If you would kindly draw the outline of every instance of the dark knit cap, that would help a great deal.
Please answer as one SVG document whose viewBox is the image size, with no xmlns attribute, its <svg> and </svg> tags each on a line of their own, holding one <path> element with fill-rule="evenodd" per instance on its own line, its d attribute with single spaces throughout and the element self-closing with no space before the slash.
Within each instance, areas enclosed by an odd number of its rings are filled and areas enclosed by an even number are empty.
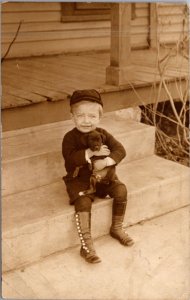
<svg viewBox="0 0 190 300">
<path fill-rule="evenodd" d="M 71 97 L 70 101 L 70 105 L 73 105 L 81 101 L 86 101 L 95 102 L 99 104 L 103 107 L 103 103 L 100 95 L 96 90 L 92 89 L 90 90 L 78 90 L 74 91 Z"/>
</svg>

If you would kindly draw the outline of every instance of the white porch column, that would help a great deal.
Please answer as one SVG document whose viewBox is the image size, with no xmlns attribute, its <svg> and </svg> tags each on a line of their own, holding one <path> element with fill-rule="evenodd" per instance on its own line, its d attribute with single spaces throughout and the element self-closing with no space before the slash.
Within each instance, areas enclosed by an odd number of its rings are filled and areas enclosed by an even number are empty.
<svg viewBox="0 0 190 300">
<path fill-rule="evenodd" d="M 131 3 L 113 3 L 111 7 L 111 45 L 110 66 L 106 70 L 106 83 L 114 85 L 121 85 L 127 83 L 128 80 L 131 79 L 131 33 L 130 28 L 131 30 Z"/>
</svg>

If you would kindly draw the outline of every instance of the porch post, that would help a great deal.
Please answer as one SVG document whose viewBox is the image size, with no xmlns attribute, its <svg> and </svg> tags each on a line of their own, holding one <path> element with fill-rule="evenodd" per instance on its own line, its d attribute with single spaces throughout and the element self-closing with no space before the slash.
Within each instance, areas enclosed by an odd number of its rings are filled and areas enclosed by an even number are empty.
<svg viewBox="0 0 190 300">
<path fill-rule="evenodd" d="M 121 85 L 127 83 L 128 80 L 131 79 L 131 34 L 130 30 L 131 26 L 131 3 L 112 3 L 111 10 L 111 47 L 110 62 L 110 66 L 107 67 L 106 72 L 106 83 L 114 85 Z"/>
<path fill-rule="evenodd" d="M 158 46 L 158 23 L 157 8 L 158 4 L 156 3 L 150 3 L 150 46 L 152 49 L 156 49 Z"/>
</svg>

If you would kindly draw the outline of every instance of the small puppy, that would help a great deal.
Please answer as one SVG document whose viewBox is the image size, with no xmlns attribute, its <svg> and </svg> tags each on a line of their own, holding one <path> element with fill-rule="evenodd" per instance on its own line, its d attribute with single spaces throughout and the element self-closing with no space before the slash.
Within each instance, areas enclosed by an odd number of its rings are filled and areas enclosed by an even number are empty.
<svg viewBox="0 0 190 300">
<path fill-rule="evenodd" d="M 85 195 L 92 194 L 96 192 L 96 184 L 97 182 L 105 184 L 109 184 L 111 182 L 116 180 L 117 178 L 115 171 L 115 166 L 108 166 L 101 170 L 95 170 L 94 166 L 94 162 L 97 160 L 105 158 L 107 156 L 93 156 L 91 159 L 91 164 L 89 164 L 89 168 L 92 170 L 92 174 L 90 178 L 90 185 L 88 190 L 82 191 L 79 194 L 80 196 Z M 95 130 L 87 134 L 82 137 L 82 142 L 86 148 L 90 148 L 93 151 L 99 151 L 101 147 L 104 143 L 106 138 L 105 135 Z"/>
</svg>

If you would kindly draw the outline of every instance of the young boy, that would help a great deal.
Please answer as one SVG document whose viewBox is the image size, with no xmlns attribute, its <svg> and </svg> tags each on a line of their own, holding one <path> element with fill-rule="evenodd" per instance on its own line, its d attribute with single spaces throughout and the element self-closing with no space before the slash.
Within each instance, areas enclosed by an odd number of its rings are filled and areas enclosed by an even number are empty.
<svg viewBox="0 0 190 300">
<path fill-rule="evenodd" d="M 70 204 L 74 204 L 77 229 L 81 243 L 80 255 L 89 263 L 97 263 L 101 261 L 94 248 L 91 236 L 91 210 L 92 202 L 95 196 L 94 194 L 80 196 L 79 192 L 89 189 L 90 179 L 92 172 L 89 167 L 90 159 L 94 156 L 100 156 L 101 158 L 95 161 L 94 166 L 96 170 L 103 170 L 106 166 L 117 165 L 126 155 L 124 147 L 110 134 L 104 129 L 97 127 L 103 112 L 103 105 L 100 94 L 95 90 L 76 90 L 70 98 L 71 113 L 75 126 L 71 131 L 67 132 L 63 139 L 62 148 L 62 152 L 65 162 L 65 166 L 67 173 L 64 179 L 70 199 Z M 109 184 L 97 183 L 96 187 L 96 195 L 100 197 L 104 197 L 108 195 L 113 198 L 112 217 L 112 224 L 110 230 L 110 235 L 122 244 L 126 246 L 131 246 L 133 241 L 126 232 L 124 232 L 122 228 L 127 202 L 127 191 L 125 185 L 117 179 L 114 181 L 109 183 Z M 94 151 L 85 148 L 82 142 L 82 137 L 95 129 L 105 135 L 106 139 L 105 143 L 99 151 Z M 79 167 L 77 176 L 73 174 L 78 166 Z M 102 155 L 106 157 L 102 159 Z"/>
</svg>

